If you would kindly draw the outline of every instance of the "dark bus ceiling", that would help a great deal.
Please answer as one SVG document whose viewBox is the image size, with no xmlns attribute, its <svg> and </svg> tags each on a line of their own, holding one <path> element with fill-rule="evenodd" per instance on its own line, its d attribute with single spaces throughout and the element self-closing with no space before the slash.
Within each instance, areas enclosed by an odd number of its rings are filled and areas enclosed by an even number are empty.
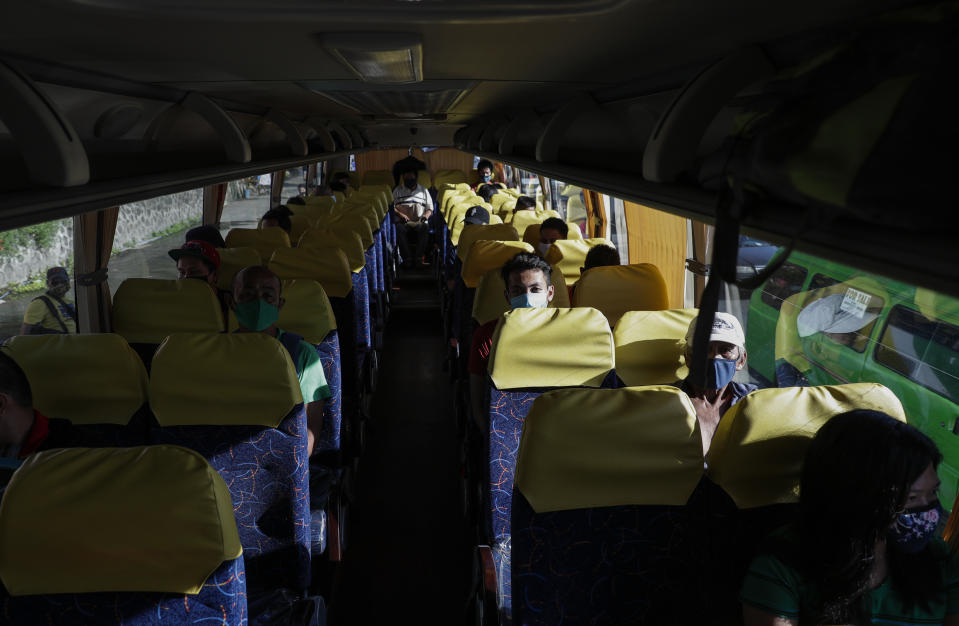
<svg viewBox="0 0 959 626">
<path fill-rule="evenodd" d="M 143 198 L 380 147 L 455 146 L 533 171 L 708 222 L 713 220 L 715 195 L 689 184 L 644 181 L 641 155 L 655 125 L 680 88 L 706 66 L 747 46 L 758 45 L 773 67 L 787 67 L 863 18 L 905 3 L 843 0 L 637 1 L 609 0 L 544 0 L 472 2 L 453 0 L 36 0 L 4 3 L 0 21 L 0 58 L 52 103 L 82 144 L 80 163 L 67 164 L 72 176 L 57 173 L 23 147 L 33 143 L 24 128 L 5 116 L 0 124 L 0 229 L 38 222 Z M 818 254 L 948 292 L 959 293 L 956 267 L 941 227 L 906 236 L 892 229 L 846 220 L 821 228 L 807 225 L 797 246 Z M 330 52 L 330 36 L 345 33 L 351 36 L 401 34 L 421 41 L 422 81 L 409 84 L 366 83 Z M 798 212 L 788 207 L 769 207 L 746 220 L 747 232 L 782 243 L 800 230 Z M 556 115 L 583 101 L 577 127 L 571 126 L 546 159 L 528 145 Z M 716 116 L 699 145 L 700 155 L 717 146 L 737 106 L 733 97 Z M 502 154 L 497 141 L 511 121 L 520 125 L 514 152 Z M 10 103 L 10 91 L 0 80 L 0 114 L 21 103 Z"/>
</svg>

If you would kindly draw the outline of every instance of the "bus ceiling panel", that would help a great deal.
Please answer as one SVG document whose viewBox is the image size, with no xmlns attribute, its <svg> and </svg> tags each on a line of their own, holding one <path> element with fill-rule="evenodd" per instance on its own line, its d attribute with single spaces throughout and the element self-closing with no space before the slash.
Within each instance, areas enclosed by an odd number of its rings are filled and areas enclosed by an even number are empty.
<svg viewBox="0 0 959 626">
<path fill-rule="evenodd" d="M 775 70 L 760 48 L 751 46 L 732 53 L 706 67 L 681 89 L 671 104 L 663 113 L 646 147 L 643 162 L 643 175 L 648 180 L 656 182 L 672 182 L 693 165 L 698 147 L 710 123 L 733 96 L 745 88 L 771 76 Z"/>
<path fill-rule="evenodd" d="M 30 183 L 55 187 L 69 187 L 86 184 L 90 174 L 88 158 L 80 136 L 54 103 L 29 77 L 7 63 L 0 61 L 0 117 L 17 145 L 25 163 Z"/>
<path fill-rule="evenodd" d="M 368 83 L 357 81 L 302 81 L 297 84 L 308 92 L 319 95 L 338 105 L 356 113 L 375 115 L 391 115 L 410 118 L 447 113 L 451 110 L 476 87 L 476 81 L 452 80 L 429 80 L 410 85 L 400 85 Z"/>
<path fill-rule="evenodd" d="M 308 117 L 304 123 L 310 126 L 316 132 L 315 140 L 323 152 L 332 152 L 336 150 L 336 144 L 334 138 L 325 124 L 325 120 L 317 117 Z"/>
<path fill-rule="evenodd" d="M 412 146 L 429 147 L 454 145 L 453 136 L 458 127 L 452 124 L 444 123 L 383 123 L 362 129 L 369 135 L 369 142 L 366 146 L 385 147 L 407 147 Z"/>
<path fill-rule="evenodd" d="M 506 115 L 501 115 L 493 118 L 480 136 L 478 148 L 482 151 L 489 152 L 494 152 L 498 150 L 500 141 L 511 121 L 510 117 Z"/>
</svg>

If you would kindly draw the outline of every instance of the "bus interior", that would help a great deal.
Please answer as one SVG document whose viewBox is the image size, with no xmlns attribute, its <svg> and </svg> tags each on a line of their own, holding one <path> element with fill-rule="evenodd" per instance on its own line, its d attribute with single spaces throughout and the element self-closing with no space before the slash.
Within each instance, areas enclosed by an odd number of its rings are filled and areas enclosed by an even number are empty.
<svg viewBox="0 0 959 626">
<path fill-rule="evenodd" d="M 0 623 L 446 624 L 649 623 L 741 624 L 739 585 L 761 538 L 795 514 L 803 451 L 820 424 L 841 411 L 873 407 L 915 425 L 941 449 L 941 504 L 950 511 L 959 488 L 959 273 L 951 232 L 957 130 L 948 81 L 957 60 L 958 3 L 836 0 L 653 3 L 646 0 L 352 0 L 138 0 L 38 0 L 4 6 L 0 43 L 0 343 L 29 378 L 37 411 L 75 426 L 76 442 L 1 466 L 8 484 L 0 509 Z M 196 208 L 188 219 L 222 233 L 216 291 L 227 295 L 240 268 L 265 265 L 281 280 L 285 301 L 278 324 L 315 348 L 330 390 L 314 446 L 293 363 L 274 340 L 237 332 L 236 316 L 198 281 L 180 281 L 167 251 L 183 245 L 187 223 L 117 248 L 126 213 L 147 202 L 172 213 L 189 193 Z M 696 417 L 673 382 L 702 373 L 702 340 L 686 362 L 686 332 L 698 310 L 733 313 L 745 328 L 748 365 L 734 380 L 761 388 L 724 416 L 705 458 Z M 3 272 L 27 258 L 28 229 L 43 225 L 59 235 L 65 258 L 34 250 L 36 274 L 55 264 L 68 266 L 77 333 L 20 336 L 20 320 L 30 300 Z M 539 253 L 552 268 L 553 301 L 545 311 L 509 310 L 498 268 L 519 252 Z M 428 245 L 422 258 L 401 255 L 393 192 L 409 169 L 429 194 Z M 470 353 L 475 329 L 499 319 L 481 388 L 471 386 Z M 615 248 L 621 268 L 583 271 L 585 255 L 598 244 Z M 261 214 L 280 205 L 290 209 L 290 229 L 260 226 Z M 540 249 L 540 224 L 557 217 L 569 233 Z M 480 206 L 486 222 L 466 224 L 466 212 Z M 520 196 L 533 199 L 531 211 L 513 211 Z M 485 181 L 499 185 L 492 197 L 478 195 Z"/>
</svg>

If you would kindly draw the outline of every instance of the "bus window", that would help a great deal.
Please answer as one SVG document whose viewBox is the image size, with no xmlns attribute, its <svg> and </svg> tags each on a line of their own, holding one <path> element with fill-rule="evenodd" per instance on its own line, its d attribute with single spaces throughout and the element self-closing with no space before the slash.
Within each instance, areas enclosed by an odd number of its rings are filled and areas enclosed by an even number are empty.
<svg viewBox="0 0 959 626">
<path fill-rule="evenodd" d="M 524 170 L 520 170 L 520 184 L 519 186 L 521 194 L 531 197 L 535 200 L 540 201 L 545 195 L 541 188 L 539 176 Z"/>
<path fill-rule="evenodd" d="M 622 263 L 627 264 L 629 261 L 629 244 L 627 235 L 626 212 L 624 205 L 623 200 L 610 196 L 604 196 L 604 201 L 608 200 L 605 205 L 607 218 L 606 223 L 606 238 L 610 240 L 619 253 Z"/>
<path fill-rule="evenodd" d="M 958 404 L 959 402 L 959 326 L 929 318 L 902 305 L 896 305 L 891 311 L 874 355 L 875 360 L 882 365 Z"/>
<path fill-rule="evenodd" d="M 802 290 L 802 287 L 807 275 L 806 268 L 786 261 L 767 281 L 761 291 L 761 298 L 762 302 L 778 311 L 781 307 L 784 300 Z"/>
</svg>

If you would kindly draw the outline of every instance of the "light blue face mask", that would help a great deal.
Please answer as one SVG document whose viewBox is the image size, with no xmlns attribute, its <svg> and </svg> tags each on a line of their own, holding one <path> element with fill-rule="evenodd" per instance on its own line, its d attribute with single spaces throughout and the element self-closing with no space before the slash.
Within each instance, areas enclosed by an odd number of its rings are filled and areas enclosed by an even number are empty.
<svg viewBox="0 0 959 626">
<path fill-rule="evenodd" d="M 707 360 L 706 367 L 705 389 L 721 389 L 731 382 L 736 372 L 736 360 L 730 359 L 715 358 Z"/>
<path fill-rule="evenodd" d="M 492 175 L 490 174 L 486 174 L 481 177 L 482 182 L 487 183 L 491 181 L 492 179 Z"/>
<path fill-rule="evenodd" d="M 548 303 L 548 296 L 546 292 L 540 292 L 534 293 L 528 292 L 510 298 L 510 304 L 513 309 L 524 308 L 546 308 Z"/>
</svg>

